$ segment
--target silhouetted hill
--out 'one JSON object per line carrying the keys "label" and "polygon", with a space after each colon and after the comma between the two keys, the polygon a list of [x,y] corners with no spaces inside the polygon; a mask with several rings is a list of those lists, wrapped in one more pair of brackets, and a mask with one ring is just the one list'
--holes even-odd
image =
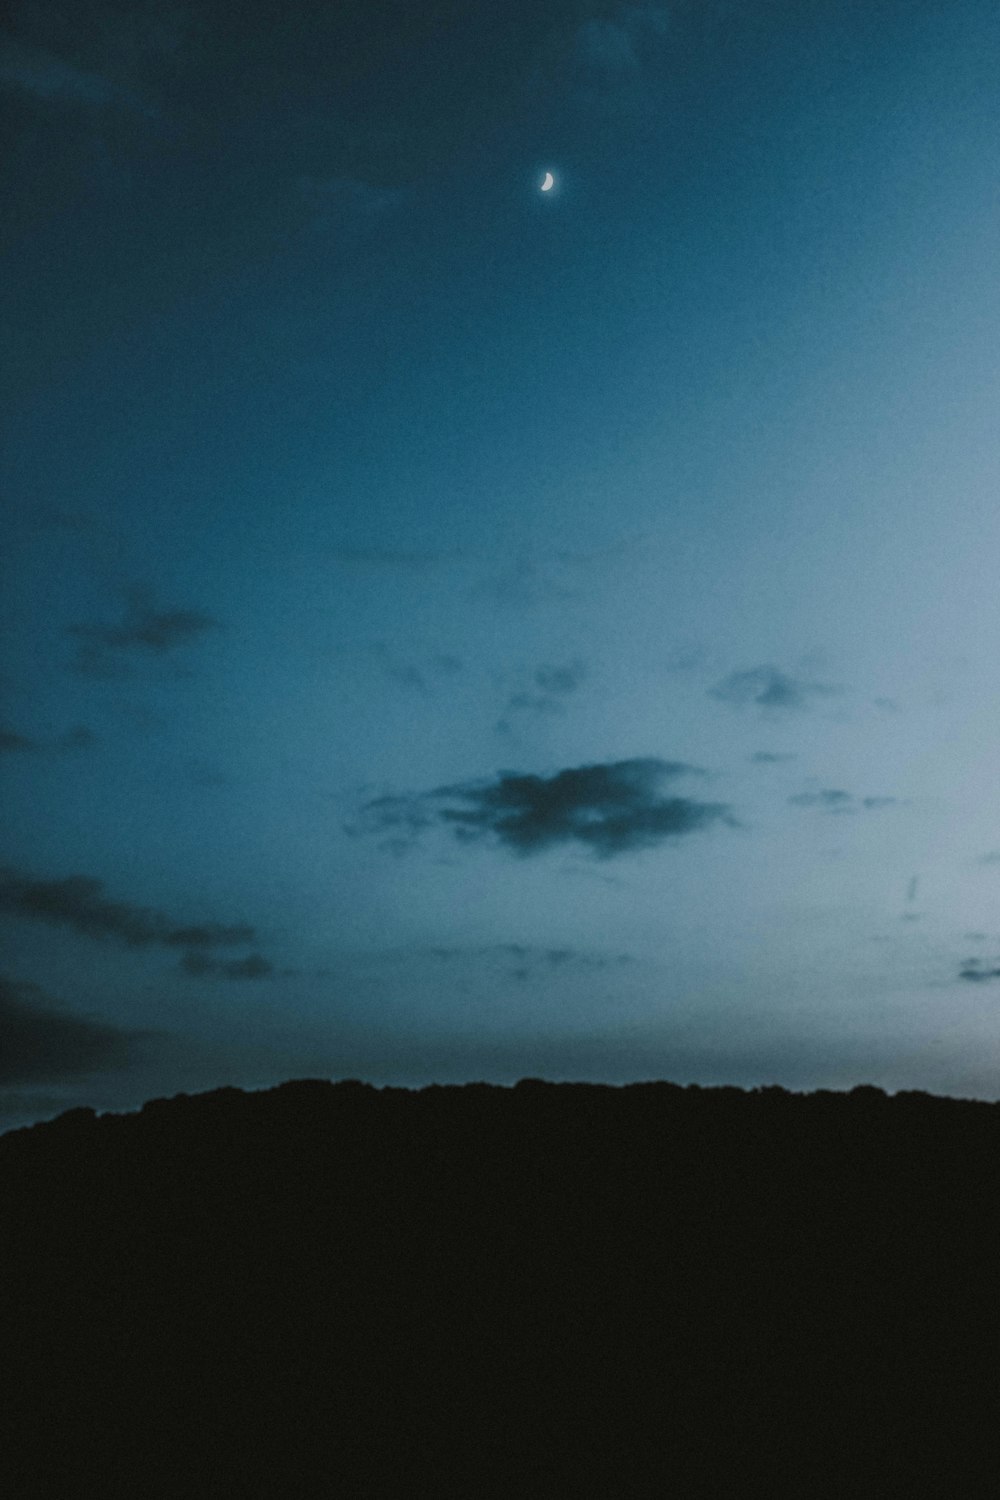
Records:
{"label": "silhouetted hill", "polygon": [[1000,1105],[858,1088],[849,1094],[544,1084],[403,1090],[304,1080],[254,1094],[232,1089],[151,1102],[135,1115],[97,1117],[86,1109],[0,1138],[0,1299],[6,1388],[0,1466],[10,1496],[137,1496],[733,1496],[753,1493],[958,1496],[992,1493],[1000,1408],[997,1257],[1000,1237]]}

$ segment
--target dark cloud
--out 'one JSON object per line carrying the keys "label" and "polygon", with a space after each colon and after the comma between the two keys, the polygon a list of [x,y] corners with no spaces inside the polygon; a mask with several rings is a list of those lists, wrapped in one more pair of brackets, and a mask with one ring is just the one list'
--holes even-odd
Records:
{"label": "dark cloud", "polygon": [[733,672],[709,691],[710,696],[738,706],[752,704],[767,710],[801,711],[808,708],[812,699],[837,693],[841,690],[834,686],[802,678],[796,678],[771,665],[763,665],[752,668]]}
{"label": "dark cloud", "polygon": [[60,1011],[38,986],[0,976],[0,1085],[49,1081],[127,1065],[133,1058],[142,1033],[130,1033],[86,1017],[69,1015]]}
{"label": "dark cloud", "polygon": [[788,762],[798,758],[793,753],[780,753],[764,751],[753,752],[749,758],[752,763],[759,764],[776,764]]}
{"label": "dark cloud", "polygon": [[129,658],[149,654],[161,657],[191,642],[210,630],[218,628],[219,622],[203,611],[183,609],[157,609],[146,591],[137,589],[128,592],[125,615],[118,625],[79,624],[68,627],[67,632],[80,642],[74,665],[76,670],[85,675],[104,677],[120,674]]}
{"label": "dark cloud", "polygon": [[157,911],[123,902],[108,900],[103,894],[103,882],[90,876],[77,875],[55,880],[34,879],[9,868],[0,868],[0,911],[50,925],[67,927],[83,936],[100,940],[110,939],[129,947],[163,946],[169,948],[203,949],[245,945],[255,940],[255,930],[252,926],[210,923],[194,925],[179,924]]}
{"label": "dark cloud", "polygon": [[974,982],[984,982],[1000,978],[1000,967],[983,966],[982,961],[975,958],[964,960],[959,972],[959,977],[964,980]]}
{"label": "dark cloud", "polygon": [[646,758],[565,769],[549,777],[503,772],[492,783],[451,785],[413,797],[382,797],[367,804],[363,810],[364,826],[371,830],[403,835],[410,844],[430,824],[445,825],[461,841],[489,838],[523,856],[562,844],[579,844],[605,859],[702,829],[717,821],[735,824],[727,806],[660,795],[662,782],[686,774],[705,774],[686,764]]}

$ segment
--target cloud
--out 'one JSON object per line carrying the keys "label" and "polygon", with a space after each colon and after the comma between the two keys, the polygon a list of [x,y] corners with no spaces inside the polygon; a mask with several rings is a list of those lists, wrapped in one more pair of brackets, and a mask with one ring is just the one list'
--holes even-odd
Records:
{"label": "cloud", "polygon": [[50,1081],[126,1065],[133,1060],[135,1045],[144,1034],[128,1032],[86,1017],[62,1013],[37,985],[0,976],[0,1085]]}
{"label": "cloud", "polygon": [[8,867],[0,868],[0,912],[51,925],[67,927],[78,934],[96,940],[111,940],[133,948],[156,946],[194,950],[249,944],[255,940],[255,930],[252,926],[209,923],[186,925],[177,923],[159,911],[105,898],[102,881],[82,874],[54,880],[35,879]]}
{"label": "cloud", "polygon": [[566,666],[540,666],[534,674],[535,681],[539,689],[550,698],[560,698],[573,693],[579,688],[586,674],[584,664],[578,660]]}
{"label": "cloud", "polygon": [[740,671],[735,671],[709,690],[709,696],[737,706],[753,704],[765,710],[779,710],[800,711],[808,709],[811,698],[835,694],[841,691],[838,687],[801,678],[795,678],[774,666],[766,664]]}
{"label": "cloud", "polygon": [[67,632],[79,640],[80,644],[74,664],[75,670],[85,675],[103,677],[118,675],[125,667],[126,660],[131,656],[147,654],[161,657],[182,647],[210,630],[218,628],[219,622],[203,611],[183,609],[156,609],[146,590],[135,589],[128,591],[125,615],[118,625],[79,624],[68,627]]}
{"label": "cloud", "polygon": [[556,971],[574,972],[599,971],[626,966],[636,961],[631,955],[623,953],[613,954],[592,953],[568,947],[540,947],[511,942],[485,945],[472,948],[438,946],[425,950],[428,956],[438,961],[449,963],[484,960],[512,966],[506,970],[508,976],[523,981],[533,980]]}
{"label": "cloud", "polygon": [[[507,700],[506,713],[519,713],[560,714],[564,712],[564,700],[578,689],[585,677],[586,671],[583,662],[577,661],[564,666],[541,665],[532,675],[530,688],[516,691]],[[509,733],[511,727],[507,719],[501,718],[496,727],[499,733]]]}
{"label": "cloud", "polygon": [[1000,864],[1000,851],[989,851],[980,857],[978,863],[985,865]]}
{"label": "cloud", "polygon": [[837,789],[825,789],[815,792],[805,792],[789,797],[788,800],[791,805],[821,807],[829,811],[843,811],[852,810],[853,797],[847,792]]}
{"label": "cloud", "polygon": [[384,641],[380,640],[350,649],[361,651],[384,676],[404,687],[413,688],[426,695],[432,692],[429,677],[453,677],[462,670],[463,664],[460,658],[450,653],[435,652],[428,655],[420,665],[409,659],[399,655]]}
{"label": "cloud", "polygon": [[696,831],[718,821],[736,825],[727,806],[660,795],[661,783],[685,774],[705,774],[683,763],[646,758],[568,768],[549,776],[500,772],[494,782],[450,785],[413,797],[383,796],[367,804],[362,813],[367,830],[392,833],[395,845],[407,847],[430,825],[446,826],[460,841],[470,842],[491,837],[499,844],[522,856],[560,845],[577,843],[603,859],[650,846]]}
{"label": "cloud", "polygon": [[788,762],[797,758],[793,753],[780,753],[764,751],[756,751],[748,759],[754,764],[776,764]]}
{"label": "cloud", "polygon": [[867,810],[874,810],[897,804],[898,799],[891,796],[870,796],[855,800],[853,795],[839,789],[822,789],[797,794],[788,798],[790,805],[809,807],[819,807],[831,812],[853,812],[860,808]]}
{"label": "cloud", "polygon": [[1000,967],[984,967],[981,960],[974,958],[964,960],[959,972],[959,977],[964,980],[974,982],[984,982],[1000,978]]}

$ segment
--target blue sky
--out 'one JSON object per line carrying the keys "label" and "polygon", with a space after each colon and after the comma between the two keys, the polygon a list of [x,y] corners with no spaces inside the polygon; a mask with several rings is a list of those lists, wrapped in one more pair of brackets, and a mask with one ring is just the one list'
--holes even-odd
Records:
{"label": "blue sky", "polygon": [[0,103],[12,148],[3,164],[3,662],[0,677],[0,1124],[41,1118],[76,1103],[123,1108],[153,1094],[309,1074],[415,1084],[519,1076],[841,1087],[861,1082],[997,1098],[1000,966],[998,358],[1000,19],[987,3],[523,4],[260,6],[238,22],[224,5],[54,4],[17,4],[0,39]]}

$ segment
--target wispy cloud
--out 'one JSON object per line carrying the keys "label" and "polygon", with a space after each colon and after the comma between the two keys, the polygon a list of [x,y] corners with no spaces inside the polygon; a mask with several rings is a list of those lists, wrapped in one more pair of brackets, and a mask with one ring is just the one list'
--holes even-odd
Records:
{"label": "wispy cloud", "polygon": [[128,28],[119,22],[108,24],[100,43],[101,68],[90,67],[66,54],[74,52],[77,37],[70,34],[72,22],[66,29],[66,48],[43,46],[8,33],[0,33],[0,90],[28,99],[38,108],[95,115],[106,110],[123,110],[134,116],[156,119],[160,112],[147,96],[142,80],[146,63],[158,51],[153,39],[155,26],[149,32],[149,45],[140,47],[138,30],[134,34],[135,46],[129,47]]}
{"label": "wispy cloud", "polygon": [[612,954],[595,953],[570,947],[542,947],[511,942],[471,947],[432,947],[425,950],[428,956],[438,961],[451,964],[484,961],[502,966],[508,977],[522,982],[541,978],[556,971],[579,973],[590,971],[597,972],[624,967],[636,962],[632,956],[624,953]]}
{"label": "wispy cloud", "polygon": [[661,794],[662,783],[680,776],[705,773],[684,763],[647,758],[569,768],[548,776],[501,772],[493,782],[449,785],[415,796],[384,796],[365,804],[360,830],[389,834],[388,846],[398,852],[412,844],[432,824],[447,828],[461,841],[470,842],[489,838],[514,853],[526,856],[559,845],[578,844],[601,858],[609,858],[686,835],[719,821],[735,825],[728,806]]}
{"label": "wispy cloud", "polygon": [[[565,665],[542,665],[532,673],[528,685],[510,694],[505,707],[505,715],[518,714],[560,714],[564,712],[566,700],[579,689],[586,676],[584,663],[578,660]],[[496,728],[501,733],[510,733],[511,727],[509,719],[505,716],[498,721]]]}
{"label": "wispy cloud", "polygon": [[0,976],[0,1083],[5,1085],[51,1081],[124,1066],[133,1060],[143,1033],[131,1033],[91,1018],[66,1014],[35,984]]}
{"label": "wispy cloud", "polygon": [[802,711],[810,707],[814,699],[836,694],[841,691],[840,687],[790,675],[769,663],[755,667],[733,672],[709,690],[709,695],[721,701],[738,706],[754,705],[767,711]]}
{"label": "wispy cloud", "polygon": [[376,672],[401,686],[429,695],[433,690],[433,683],[454,677],[462,671],[463,663],[460,657],[449,652],[428,651],[415,661],[410,655],[404,655],[386,642],[380,640],[346,648],[351,653],[358,653],[369,662]]}
{"label": "wispy cloud", "polygon": [[789,753],[783,753],[764,751],[756,751],[748,759],[755,764],[779,764],[788,762],[797,759],[796,755]]}
{"label": "wispy cloud", "polygon": [[854,800],[851,794],[839,789],[824,789],[817,791],[804,792],[788,797],[790,805],[808,807],[819,807],[829,811],[846,811],[852,809]]}
{"label": "wispy cloud", "polygon": [[127,592],[125,613],[121,621],[113,625],[86,623],[69,626],[66,631],[80,642],[74,664],[75,670],[85,675],[103,677],[118,675],[127,668],[128,661],[143,656],[162,657],[179,649],[219,626],[219,622],[204,611],[180,608],[157,609],[146,589],[134,589]]}
{"label": "wispy cloud", "polygon": [[789,797],[788,801],[792,806],[815,807],[831,812],[853,812],[859,809],[874,810],[897,804],[898,799],[891,796],[868,796],[858,799],[851,794],[840,789],[819,789],[821,790],[803,792]]}
{"label": "wispy cloud", "polygon": [[540,692],[550,699],[558,701],[575,692],[583,682],[586,672],[584,664],[578,660],[566,665],[557,666],[545,665],[538,668],[534,675],[535,682]]}

